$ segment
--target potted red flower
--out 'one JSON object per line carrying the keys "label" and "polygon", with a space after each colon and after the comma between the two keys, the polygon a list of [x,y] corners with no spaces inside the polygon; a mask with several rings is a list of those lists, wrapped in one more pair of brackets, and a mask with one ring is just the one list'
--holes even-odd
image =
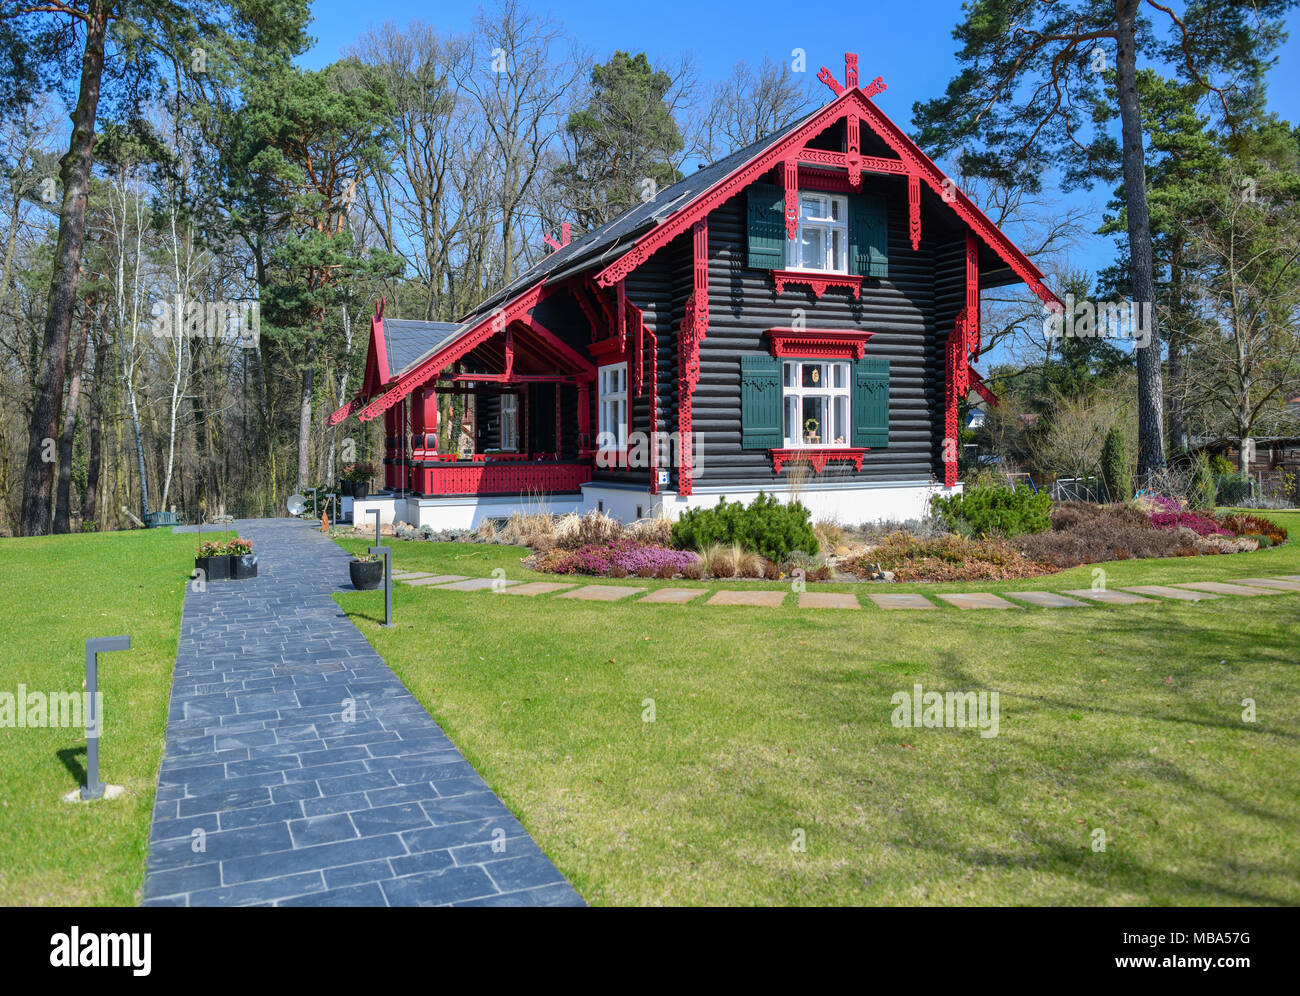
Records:
{"label": "potted red flower", "polygon": [[203,581],[224,580],[230,578],[230,558],[225,541],[205,541],[196,548],[195,570]]}
{"label": "potted red flower", "polygon": [[229,575],[231,579],[240,580],[252,578],[257,576],[257,557],[252,551],[252,541],[241,537],[237,537],[226,544],[229,562]]}

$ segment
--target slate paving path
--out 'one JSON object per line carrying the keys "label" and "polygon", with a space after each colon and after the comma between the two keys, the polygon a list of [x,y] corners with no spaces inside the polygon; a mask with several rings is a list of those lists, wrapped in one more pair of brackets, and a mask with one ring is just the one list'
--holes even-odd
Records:
{"label": "slate paving path", "polygon": [[349,589],[346,553],[307,522],[283,519],[236,522],[260,557],[257,579],[211,582],[203,592],[187,589],[144,886],[144,905],[583,905],[580,897],[330,597],[333,590]]}

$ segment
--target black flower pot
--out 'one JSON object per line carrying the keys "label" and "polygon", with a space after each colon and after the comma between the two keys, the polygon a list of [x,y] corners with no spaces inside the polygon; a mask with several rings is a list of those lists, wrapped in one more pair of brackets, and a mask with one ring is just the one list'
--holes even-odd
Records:
{"label": "black flower pot", "polygon": [[243,555],[229,555],[229,575],[231,579],[238,580],[253,578],[257,576],[257,555],[251,553]]}
{"label": "black flower pot", "polygon": [[369,486],[367,481],[353,481],[351,484],[351,494],[356,499],[363,499],[367,497],[369,492]]}
{"label": "black flower pot", "polygon": [[230,558],[227,554],[222,556],[200,557],[195,558],[195,572],[202,572],[200,577],[206,581],[225,580],[230,578]]}
{"label": "black flower pot", "polygon": [[349,563],[349,570],[352,583],[354,587],[360,590],[373,590],[378,588],[383,581],[384,565],[383,560],[366,562],[354,560]]}

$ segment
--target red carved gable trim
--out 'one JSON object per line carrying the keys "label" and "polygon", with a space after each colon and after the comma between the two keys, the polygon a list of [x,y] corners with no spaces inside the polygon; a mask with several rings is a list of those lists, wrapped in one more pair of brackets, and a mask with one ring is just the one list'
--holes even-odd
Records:
{"label": "red carved gable trim", "polygon": [[847,154],[804,148],[807,142],[842,117],[853,114],[874,131],[899,158],[861,157],[860,169],[916,176],[925,181],[1046,304],[1064,307],[1043,282],[1043,274],[958,187],[954,185],[922,150],[870,101],[867,92],[857,88],[845,90],[831,77],[828,83],[840,95],[801,126],[683,206],[633,243],[625,253],[596,273],[596,282],[603,287],[613,286],[691,226],[792,155],[799,161],[848,168]]}
{"label": "red carved gable trim", "polygon": [[772,355],[778,357],[811,357],[821,359],[860,359],[864,354],[866,342],[876,333],[869,331],[843,330],[801,330],[785,327],[774,327],[763,333],[768,340]]}

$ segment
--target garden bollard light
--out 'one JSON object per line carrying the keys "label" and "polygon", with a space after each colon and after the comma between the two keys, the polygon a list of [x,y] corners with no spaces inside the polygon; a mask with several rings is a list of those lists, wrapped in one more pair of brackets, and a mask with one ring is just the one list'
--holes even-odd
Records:
{"label": "garden bollard light", "polygon": [[88,639],[85,644],[86,680],[87,783],[80,791],[80,800],[87,801],[102,798],[105,792],[105,785],[99,780],[99,737],[102,720],[99,708],[97,682],[97,655],[102,652],[128,650],[130,646],[130,635]]}
{"label": "garden bollard light", "polygon": [[392,547],[377,545],[368,548],[368,552],[372,554],[382,554],[384,561],[385,620],[383,624],[386,627],[392,627],[392,588],[391,559]]}
{"label": "garden bollard light", "polygon": [[375,517],[375,545],[379,546],[381,542],[381,525],[380,521],[381,513],[381,509],[371,509],[366,513]]}

